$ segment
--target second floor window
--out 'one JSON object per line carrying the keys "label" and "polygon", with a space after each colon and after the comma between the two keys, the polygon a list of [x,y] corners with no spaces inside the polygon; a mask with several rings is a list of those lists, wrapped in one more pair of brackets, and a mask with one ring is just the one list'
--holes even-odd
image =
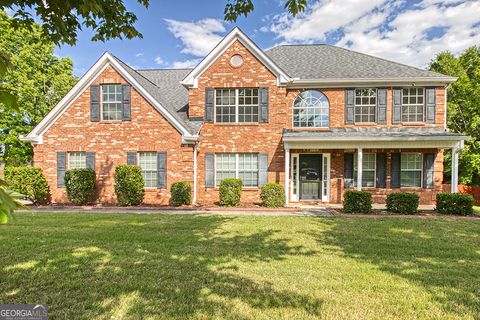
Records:
{"label": "second floor window", "polygon": [[102,120],[122,120],[122,88],[120,84],[101,84],[102,96]]}
{"label": "second floor window", "polygon": [[293,127],[327,128],[329,127],[329,102],[325,95],[318,91],[314,90],[301,92],[294,101],[293,110]]}
{"label": "second floor window", "polygon": [[377,93],[376,89],[366,88],[360,89],[355,89],[355,123],[373,123],[377,120],[375,120],[377,104]]}
{"label": "second floor window", "polygon": [[424,122],[424,88],[404,88],[402,92],[402,122]]}
{"label": "second floor window", "polygon": [[243,123],[258,122],[259,114],[259,92],[258,88],[243,88],[239,89],[215,89],[215,121],[218,123]]}

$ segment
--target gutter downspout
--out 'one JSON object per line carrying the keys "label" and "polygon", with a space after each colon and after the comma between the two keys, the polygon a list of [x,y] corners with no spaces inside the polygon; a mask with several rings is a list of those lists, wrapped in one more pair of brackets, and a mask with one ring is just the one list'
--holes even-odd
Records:
{"label": "gutter downspout", "polygon": [[196,205],[197,201],[197,148],[198,142],[195,142],[193,150],[193,172],[193,190],[194,188],[193,195],[193,205]]}

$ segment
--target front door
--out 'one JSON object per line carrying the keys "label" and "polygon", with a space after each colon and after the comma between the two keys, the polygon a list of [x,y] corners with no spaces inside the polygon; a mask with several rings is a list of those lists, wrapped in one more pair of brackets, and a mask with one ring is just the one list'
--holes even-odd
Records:
{"label": "front door", "polygon": [[299,165],[300,199],[303,200],[321,200],[322,167],[322,154],[299,154]]}

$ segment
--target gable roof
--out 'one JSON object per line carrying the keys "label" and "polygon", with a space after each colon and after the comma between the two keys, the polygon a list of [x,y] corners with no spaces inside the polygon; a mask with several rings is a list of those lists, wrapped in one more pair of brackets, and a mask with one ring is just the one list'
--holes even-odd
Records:
{"label": "gable roof", "polygon": [[410,66],[391,61],[343,48],[325,44],[317,45],[281,45],[273,48],[266,51],[266,54],[296,82],[322,81],[326,82],[345,81],[360,81],[364,82],[375,81],[391,82],[400,81],[423,82],[443,82],[448,83],[456,80],[456,78]]}
{"label": "gable roof", "polygon": [[185,78],[181,83],[188,87],[197,87],[197,82],[198,78],[209,66],[215,62],[218,57],[222,54],[236,41],[238,41],[248,49],[252,55],[256,57],[261,63],[275,75],[277,76],[277,85],[284,84],[291,80],[286,73],[279,67],[266,55],[264,51],[259,48],[240,28],[236,27],[230,31],[212,50]]}

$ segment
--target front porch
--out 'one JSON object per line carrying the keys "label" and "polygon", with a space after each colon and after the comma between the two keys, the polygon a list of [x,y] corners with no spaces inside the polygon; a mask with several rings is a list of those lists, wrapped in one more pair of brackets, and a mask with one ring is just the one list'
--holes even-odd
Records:
{"label": "front porch", "polygon": [[430,205],[434,203],[436,193],[442,191],[443,169],[443,153],[445,149],[452,149],[452,192],[458,192],[458,152],[463,146],[463,141],[466,137],[430,127],[410,128],[403,127],[385,128],[351,128],[333,129],[328,131],[292,130],[285,130],[283,137],[285,152],[285,187],[287,204],[341,203],[345,189],[365,190],[372,193],[374,203],[382,204],[389,193],[396,191],[407,191],[419,194],[421,204]]}

